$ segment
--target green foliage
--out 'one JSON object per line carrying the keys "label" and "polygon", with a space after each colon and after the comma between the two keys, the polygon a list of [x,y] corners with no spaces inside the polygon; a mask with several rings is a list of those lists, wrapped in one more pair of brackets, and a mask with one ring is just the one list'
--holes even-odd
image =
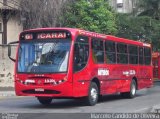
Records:
{"label": "green foliage", "polygon": [[152,43],[154,49],[160,49],[160,21],[147,16],[135,17],[130,16],[123,14],[119,14],[117,15],[117,19],[118,31],[117,36],[120,37],[136,40],[144,41],[147,42]]}
{"label": "green foliage", "polygon": [[136,40],[145,41],[143,42],[148,42],[152,43],[153,49],[154,50],[160,50],[160,0],[136,0],[138,1],[137,6],[137,12],[138,16],[134,17],[126,14],[119,14],[117,15],[117,19],[118,31],[117,36],[131,39]]}
{"label": "green foliage", "polygon": [[63,26],[68,27],[85,29],[86,30],[102,33],[109,34],[114,34],[117,32],[115,20],[115,15],[111,9],[111,8],[106,1],[107,0],[78,0],[69,5],[68,6],[66,10],[62,19],[63,21]]}
{"label": "green foliage", "polygon": [[160,0],[139,0],[138,4],[138,8],[142,9],[141,10],[140,14],[138,15],[141,16],[149,16],[153,18],[154,19],[160,20]]}

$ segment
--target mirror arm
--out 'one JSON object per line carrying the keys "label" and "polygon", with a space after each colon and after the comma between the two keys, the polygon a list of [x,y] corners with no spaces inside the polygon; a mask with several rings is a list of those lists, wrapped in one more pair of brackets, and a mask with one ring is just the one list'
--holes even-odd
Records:
{"label": "mirror arm", "polygon": [[19,43],[19,41],[16,41],[8,43],[8,54],[9,60],[10,58],[13,62],[17,61],[11,57],[11,46],[10,45]]}

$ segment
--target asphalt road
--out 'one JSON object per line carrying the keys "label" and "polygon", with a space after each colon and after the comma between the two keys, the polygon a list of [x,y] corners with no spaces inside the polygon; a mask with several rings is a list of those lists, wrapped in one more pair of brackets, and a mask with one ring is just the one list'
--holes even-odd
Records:
{"label": "asphalt road", "polygon": [[80,113],[129,113],[135,113],[144,112],[142,113],[150,112],[155,107],[159,108],[160,106],[160,82],[156,82],[153,88],[148,89],[144,89],[140,91],[137,92],[137,94],[136,98],[132,99],[125,99],[123,98],[119,95],[112,95],[104,96],[102,101],[100,101],[97,105],[93,106],[85,106],[82,101],[71,99],[57,99],[53,100],[52,104],[48,106],[44,106],[39,103],[36,98],[32,97],[9,97],[1,98],[0,101],[0,112],[3,113],[35,113],[37,116],[37,112],[39,116],[42,115],[44,116],[47,113]]}

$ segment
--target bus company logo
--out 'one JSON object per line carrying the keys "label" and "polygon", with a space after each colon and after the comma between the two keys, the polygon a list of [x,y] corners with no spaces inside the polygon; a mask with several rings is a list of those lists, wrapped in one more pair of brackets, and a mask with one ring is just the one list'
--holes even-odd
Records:
{"label": "bus company logo", "polygon": [[136,71],[134,70],[130,70],[128,71],[123,71],[123,75],[130,76],[131,75],[135,75],[136,73]]}
{"label": "bus company logo", "polygon": [[79,30],[79,34],[81,35],[85,35],[95,37],[106,38],[106,35],[96,33],[84,31],[83,30]]}
{"label": "bus company logo", "polygon": [[143,43],[143,46],[150,47],[151,47],[151,44]]}
{"label": "bus company logo", "polygon": [[40,79],[38,82],[38,84],[41,84],[42,83]]}
{"label": "bus company logo", "polygon": [[98,76],[108,76],[109,74],[109,70],[107,69],[98,69]]}

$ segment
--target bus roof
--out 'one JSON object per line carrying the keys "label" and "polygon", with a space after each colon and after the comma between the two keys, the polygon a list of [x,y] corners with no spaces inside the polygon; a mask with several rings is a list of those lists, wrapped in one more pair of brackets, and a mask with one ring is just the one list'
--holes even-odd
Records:
{"label": "bus roof", "polygon": [[104,39],[113,41],[118,42],[129,44],[141,46],[151,47],[151,44],[147,43],[145,43],[138,41],[131,40],[124,38],[117,37],[115,36],[102,34],[94,32],[87,31],[82,29],[74,28],[58,27],[51,27],[47,28],[39,28],[26,30],[21,33],[28,32],[44,31],[59,30],[64,30],[69,31],[73,34],[76,35],[76,34],[88,36],[98,38],[102,38]]}

